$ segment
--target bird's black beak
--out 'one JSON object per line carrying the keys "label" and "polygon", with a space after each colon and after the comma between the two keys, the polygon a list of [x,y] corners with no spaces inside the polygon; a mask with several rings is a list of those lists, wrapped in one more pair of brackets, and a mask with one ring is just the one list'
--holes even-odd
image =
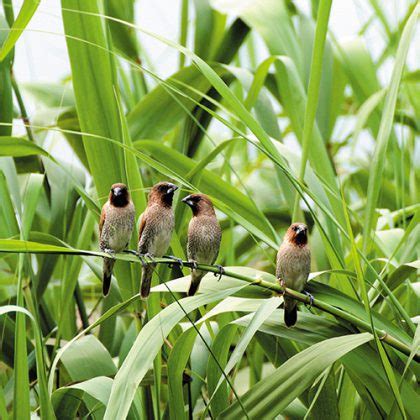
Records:
{"label": "bird's black beak", "polygon": [[116,196],[117,197],[122,195],[122,188],[116,187],[118,188],[114,188],[113,191],[114,196]]}
{"label": "bird's black beak", "polygon": [[298,227],[297,232],[297,234],[306,233],[306,227]]}
{"label": "bird's black beak", "polygon": [[190,200],[191,196],[190,195],[188,196],[183,199],[182,198],[182,202],[183,202],[191,207],[193,206],[193,203],[191,199]]}
{"label": "bird's black beak", "polygon": [[169,184],[170,186],[170,188],[168,188],[167,193],[167,194],[171,194],[175,192],[179,187],[173,184]]}

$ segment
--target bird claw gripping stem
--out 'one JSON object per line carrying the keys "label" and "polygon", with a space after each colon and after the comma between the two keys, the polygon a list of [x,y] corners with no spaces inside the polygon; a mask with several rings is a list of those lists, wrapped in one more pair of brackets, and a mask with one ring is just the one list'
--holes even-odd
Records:
{"label": "bird claw gripping stem", "polygon": [[[145,267],[149,265],[154,263],[154,258],[150,253],[142,254],[139,253],[138,256],[143,267]],[[151,260],[153,261],[151,262],[149,262],[145,260],[145,257]]]}
{"label": "bird claw gripping stem", "polygon": [[196,261],[190,261],[188,262],[192,265],[191,266],[190,268],[196,270],[198,270],[198,266]]}
{"label": "bird claw gripping stem", "polygon": [[314,300],[313,294],[312,296],[309,292],[305,291],[303,291],[303,295],[304,294],[309,297],[310,301],[309,303],[309,307],[308,307],[309,309],[313,306]]}
{"label": "bird claw gripping stem", "polygon": [[215,277],[219,277],[217,281],[220,281],[222,277],[225,273],[225,271],[223,267],[224,266],[218,265],[215,266],[217,267],[219,271],[213,273]]}
{"label": "bird claw gripping stem", "polygon": [[182,270],[184,265],[183,264],[183,260],[180,258],[170,255],[164,255],[164,258],[168,258],[173,260],[175,262],[168,264],[169,269],[170,268],[172,268],[174,263],[176,263],[178,264],[180,269]]}
{"label": "bird claw gripping stem", "polygon": [[143,268],[145,268],[148,264],[145,260],[143,255],[139,253],[138,256],[139,259]]}
{"label": "bird claw gripping stem", "polygon": [[281,295],[284,295],[286,290],[286,285],[284,279],[280,279],[279,282],[280,282],[280,286],[283,290],[282,289]]}
{"label": "bird claw gripping stem", "polygon": [[114,250],[107,248],[106,248],[102,251],[108,254],[109,256],[109,258],[115,259],[115,254]]}

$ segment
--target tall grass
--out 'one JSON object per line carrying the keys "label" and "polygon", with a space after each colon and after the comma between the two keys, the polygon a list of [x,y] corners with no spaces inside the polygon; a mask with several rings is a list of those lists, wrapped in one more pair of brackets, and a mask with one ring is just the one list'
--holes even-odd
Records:
{"label": "tall grass", "polygon": [[[22,84],[14,75],[14,49],[20,47],[19,39],[39,5],[37,1],[24,0],[19,12],[6,0],[0,18],[0,349],[0,418],[6,418],[211,418],[417,418],[420,408],[417,385],[420,356],[418,318],[418,248],[420,207],[418,197],[419,69],[409,67],[420,5],[406,0],[400,22],[389,18],[386,7],[373,0],[363,4],[370,14],[362,31],[351,42],[338,41],[329,24],[331,2],[313,2],[310,16],[293,2],[273,0],[241,2],[181,0],[179,34],[168,39],[137,24],[134,0],[61,1],[62,19],[70,67],[69,80],[54,84]],[[173,179],[181,188],[175,199],[176,227],[169,252],[184,260],[183,267],[166,258],[160,259],[148,302],[139,300],[140,262],[134,255],[118,254],[110,296],[101,296],[101,254],[98,250],[97,219],[112,182],[125,182],[130,188],[138,217],[145,208],[148,188],[161,179]],[[216,266],[201,266],[208,272],[196,297],[183,297],[189,283],[190,264],[185,259],[186,232],[190,215],[179,200],[192,191],[202,191],[213,198],[224,234],[218,260],[227,273],[218,281]],[[307,296],[287,288],[285,293],[301,302],[298,324],[290,329],[283,324],[282,291],[273,274],[276,250],[289,223],[300,218],[309,225],[313,272],[307,289],[316,297],[311,308]],[[141,43],[147,36],[177,52],[176,67],[168,79],[161,79]],[[366,45],[366,32],[379,30],[384,39],[384,48],[375,59]],[[37,105],[32,113],[26,112],[29,100]],[[129,247],[136,249],[136,231]],[[264,42],[268,56],[258,50]]]}

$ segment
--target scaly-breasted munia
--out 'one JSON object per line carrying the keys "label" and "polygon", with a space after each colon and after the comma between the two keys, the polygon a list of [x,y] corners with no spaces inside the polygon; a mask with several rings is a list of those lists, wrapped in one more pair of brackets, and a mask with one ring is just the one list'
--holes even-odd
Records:
{"label": "scaly-breasted munia", "polygon": [[[102,209],[99,225],[99,231],[100,249],[104,252],[111,254],[121,252],[128,247],[135,221],[135,210],[126,185],[121,183],[112,184],[108,200],[104,205]],[[113,267],[115,263],[115,259],[106,257],[103,260],[103,294],[106,296],[109,292],[111,281]]]}
{"label": "scaly-breasted munia", "polygon": [[[277,255],[276,276],[280,281],[281,285],[300,292],[304,289],[306,283],[310,272],[311,255],[308,243],[308,230],[306,225],[302,223],[293,223],[288,229]],[[295,325],[297,318],[297,301],[284,295],[284,321],[287,327]]]}
{"label": "scaly-breasted munia", "polygon": [[[174,227],[174,212],[172,206],[174,192],[179,188],[175,185],[168,182],[161,182],[153,186],[149,194],[148,203],[144,213],[140,216],[139,237],[138,250],[140,258],[143,255],[151,258],[156,257],[162,257],[166,252],[169,247],[172,234]],[[142,277],[140,294],[142,298],[147,298],[150,292],[151,282],[155,264],[144,264],[142,270]]]}
{"label": "scaly-breasted munia", "polygon": [[[221,229],[217,219],[213,205],[209,197],[203,194],[192,194],[181,200],[192,208],[193,216],[189,224],[187,252],[189,261],[196,263],[208,264],[210,265],[214,263],[217,257],[219,251],[221,239]],[[191,296],[195,294],[205,273],[204,271],[193,268],[191,272],[191,283],[187,295]]]}

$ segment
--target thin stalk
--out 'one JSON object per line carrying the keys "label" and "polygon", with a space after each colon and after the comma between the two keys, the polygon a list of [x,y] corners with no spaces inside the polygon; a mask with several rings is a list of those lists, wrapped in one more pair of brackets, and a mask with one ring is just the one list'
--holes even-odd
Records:
{"label": "thin stalk", "polygon": [[13,72],[11,76],[11,81],[14,92],[17,100],[21,115],[22,120],[24,123],[25,129],[27,133],[28,138],[30,141],[35,143],[35,141],[31,128],[30,120],[29,119],[26,109],[19,87],[13,74]]}
{"label": "thin stalk", "polygon": [[[20,111],[22,120],[23,121],[28,138],[31,142],[35,143],[35,139],[32,132],[32,126],[29,119],[23,99],[18,85],[15,78],[12,69],[11,71],[11,79],[12,87],[16,97]],[[40,171],[45,174],[44,181],[47,193],[48,198],[50,199],[50,195],[51,193],[50,189],[50,185],[46,174],[44,165],[40,156],[36,156],[39,164]]]}
{"label": "thin stalk", "polygon": [[[309,147],[314,125],[319,97],[320,82],[322,73],[322,65],[325,43],[327,32],[332,0],[327,0],[319,2],[315,34],[315,38],[312,53],[310,78],[309,79],[308,94],[305,112],[303,133],[302,140],[302,156],[299,175],[299,179],[303,184],[306,165],[308,159]],[[293,221],[296,221],[300,213],[299,204],[300,198],[299,194],[296,194],[293,213]]]}
{"label": "thin stalk", "polygon": [[86,329],[89,325],[89,321],[84,302],[80,288],[78,281],[75,288],[74,295],[76,302],[78,310],[82,324],[83,329]]}
{"label": "thin stalk", "polygon": [[[186,47],[187,42],[188,30],[188,25],[189,5],[189,1],[187,0],[182,0],[181,3],[181,10],[180,35],[179,44],[185,47]],[[179,68],[183,68],[185,64],[185,55],[181,52],[180,51],[179,60]]]}

